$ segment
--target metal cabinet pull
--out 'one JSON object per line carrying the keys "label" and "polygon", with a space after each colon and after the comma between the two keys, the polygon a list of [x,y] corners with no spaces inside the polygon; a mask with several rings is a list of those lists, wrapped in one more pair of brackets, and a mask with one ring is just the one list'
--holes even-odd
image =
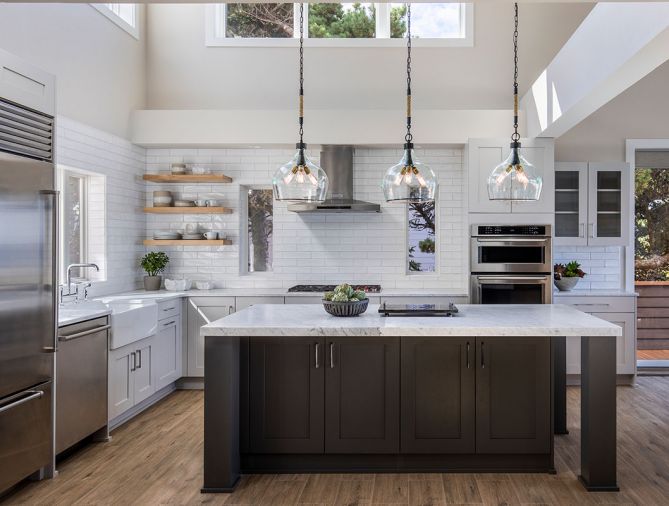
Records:
{"label": "metal cabinet pull", "polygon": [[176,309],[175,307],[170,307],[172,308],[164,308],[163,311],[164,312],[172,311]]}
{"label": "metal cabinet pull", "polygon": [[316,369],[320,368],[319,355],[319,351],[320,345],[319,343],[315,343],[315,367]]}
{"label": "metal cabinet pull", "polygon": [[470,367],[470,354],[469,356],[470,350],[470,344],[468,341],[466,344],[466,368],[469,369]]}
{"label": "metal cabinet pull", "polygon": [[594,225],[593,223],[589,223],[588,226],[588,234],[590,238],[594,238]]}
{"label": "metal cabinet pull", "polygon": [[331,369],[334,368],[334,343],[331,342],[329,346],[330,352],[330,367]]}
{"label": "metal cabinet pull", "polygon": [[68,335],[59,335],[58,338],[61,341],[67,341],[75,339],[82,337],[102,331],[110,329],[112,325],[104,325],[76,333]]}
{"label": "metal cabinet pull", "polygon": [[136,370],[136,354],[135,352],[131,352],[132,359],[132,363],[130,371],[132,372]]}
{"label": "metal cabinet pull", "polygon": [[32,390],[26,392],[20,395],[28,395],[24,397],[20,397],[7,404],[0,406],[0,413],[4,412],[16,407],[29,401],[35,399],[40,398],[44,395],[43,391],[36,391]]}
{"label": "metal cabinet pull", "polygon": [[235,312],[234,308],[231,304],[229,307],[229,314],[231,314]]}
{"label": "metal cabinet pull", "polygon": [[161,324],[165,327],[169,326],[176,323],[176,320],[174,320]]}
{"label": "metal cabinet pull", "polygon": [[481,367],[482,369],[485,368],[485,353],[484,342],[482,342],[481,345]]}
{"label": "metal cabinet pull", "polygon": [[579,223],[579,236],[580,238],[584,238],[585,237],[584,226],[586,224],[582,223]]}
{"label": "metal cabinet pull", "polygon": [[137,353],[139,357],[139,366],[138,364],[137,369],[141,369],[142,367],[142,350],[138,350]]}

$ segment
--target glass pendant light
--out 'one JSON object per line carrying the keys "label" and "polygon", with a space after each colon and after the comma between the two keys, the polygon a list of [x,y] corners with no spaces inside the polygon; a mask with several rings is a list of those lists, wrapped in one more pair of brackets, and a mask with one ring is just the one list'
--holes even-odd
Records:
{"label": "glass pendant light", "polygon": [[519,4],[515,3],[515,15],[514,19],[515,27],[513,38],[514,49],[514,132],[511,137],[511,152],[505,160],[494,168],[488,179],[488,192],[490,200],[535,201],[539,199],[542,188],[542,178],[536,174],[535,168],[522,156],[520,138],[518,130],[518,8]]}
{"label": "glass pendant light", "polygon": [[308,146],[303,142],[304,94],[303,85],[304,81],[303,70],[303,27],[304,23],[303,4],[300,3],[299,11],[300,15],[299,22],[300,29],[299,50],[299,78],[300,82],[299,93],[299,133],[300,139],[296,146],[297,151],[292,159],[278,169],[273,176],[273,182],[274,198],[279,201],[296,202],[324,202],[328,186],[328,178],[325,172],[308,158],[305,151]]}
{"label": "glass pendant light", "polygon": [[411,4],[407,4],[407,132],[405,136],[404,152],[401,161],[387,171],[383,180],[382,185],[386,201],[418,203],[434,201],[437,189],[437,179],[433,171],[426,165],[417,160],[415,156],[411,126],[412,99],[411,92]]}

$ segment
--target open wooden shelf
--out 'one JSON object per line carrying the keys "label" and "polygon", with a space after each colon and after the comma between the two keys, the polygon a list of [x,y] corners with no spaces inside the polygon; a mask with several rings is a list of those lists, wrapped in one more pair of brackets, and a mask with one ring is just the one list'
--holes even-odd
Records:
{"label": "open wooden shelf", "polygon": [[209,240],[201,239],[203,240],[163,240],[147,239],[142,242],[146,246],[216,246],[231,245],[232,241],[227,239]]}
{"label": "open wooden shelf", "polygon": [[144,207],[144,213],[165,214],[229,214],[233,212],[232,208],[220,207],[192,207]]}
{"label": "open wooden shelf", "polygon": [[158,183],[231,183],[233,179],[222,174],[206,174],[202,175],[190,174],[179,175],[163,174],[143,174],[143,180]]}

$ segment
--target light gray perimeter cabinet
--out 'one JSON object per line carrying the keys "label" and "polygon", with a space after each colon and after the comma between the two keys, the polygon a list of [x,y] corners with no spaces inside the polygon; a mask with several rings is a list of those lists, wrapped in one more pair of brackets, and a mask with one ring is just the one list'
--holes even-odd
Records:
{"label": "light gray perimeter cabinet", "polygon": [[581,162],[557,162],[555,166],[555,233],[554,244],[566,246],[627,246],[629,239],[630,199],[631,186],[629,164],[622,162],[591,163]]}
{"label": "light gray perimeter cabinet", "polygon": [[188,321],[187,372],[187,376],[192,377],[204,377],[204,339],[200,334],[200,328],[205,325],[235,312],[235,297],[190,297],[188,300],[187,315]]}

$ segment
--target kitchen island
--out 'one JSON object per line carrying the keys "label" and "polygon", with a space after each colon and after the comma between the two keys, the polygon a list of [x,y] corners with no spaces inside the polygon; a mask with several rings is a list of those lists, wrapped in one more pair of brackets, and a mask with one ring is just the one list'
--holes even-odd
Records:
{"label": "kitchen island", "polygon": [[364,315],[351,318],[330,317],[319,304],[297,305],[255,305],[202,327],[205,343],[205,427],[203,492],[232,491],[241,473],[282,472],[554,472],[553,432],[564,432],[564,347],[565,337],[579,336],[582,348],[581,479],[588,490],[616,490],[616,337],[622,333],[618,326],[564,305],[461,305],[457,317],[381,317],[372,304]]}

